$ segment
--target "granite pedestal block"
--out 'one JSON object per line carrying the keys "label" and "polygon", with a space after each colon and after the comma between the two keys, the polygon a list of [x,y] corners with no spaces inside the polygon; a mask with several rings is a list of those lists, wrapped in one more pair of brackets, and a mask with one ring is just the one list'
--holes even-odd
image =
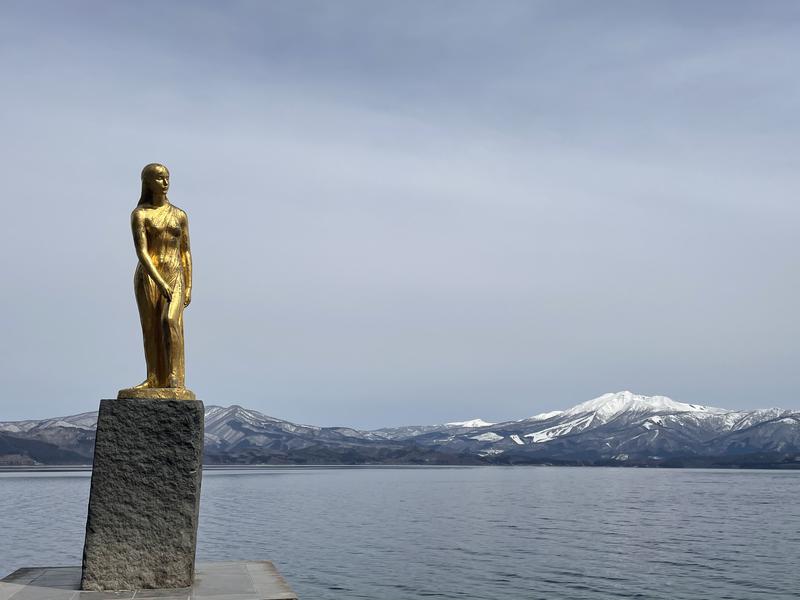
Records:
{"label": "granite pedestal block", "polygon": [[204,408],[201,401],[140,399],[101,400],[98,421],[82,569],[81,588],[85,590],[122,590],[176,588],[188,588],[193,582],[196,542],[202,471]]}
{"label": "granite pedestal block", "polygon": [[188,587],[177,589],[134,589],[112,592],[80,591],[81,567],[43,567],[19,569],[0,581],[0,600],[107,600],[113,598],[124,600],[296,600],[297,596],[269,561],[237,561],[198,564],[194,583]]}

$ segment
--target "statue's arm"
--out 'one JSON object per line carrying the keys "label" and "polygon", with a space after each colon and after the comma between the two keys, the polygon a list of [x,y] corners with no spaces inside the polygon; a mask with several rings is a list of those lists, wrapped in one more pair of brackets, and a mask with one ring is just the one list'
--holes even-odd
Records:
{"label": "statue's arm", "polygon": [[185,288],[184,301],[184,306],[188,306],[191,301],[192,283],[192,258],[191,254],[188,221],[187,215],[183,212],[183,230],[181,238],[181,258],[183,270]]}
{"label": "statue's arm", "polygon": [[140,263],[148,274],[158,286],[162,294],[169,300],[171,300],[171,291],[166,282],[156,268],[148,252],[147,241],[144,216],[138,211],[134,211],[131,218],[132,231],[133,235],[136,254]]}

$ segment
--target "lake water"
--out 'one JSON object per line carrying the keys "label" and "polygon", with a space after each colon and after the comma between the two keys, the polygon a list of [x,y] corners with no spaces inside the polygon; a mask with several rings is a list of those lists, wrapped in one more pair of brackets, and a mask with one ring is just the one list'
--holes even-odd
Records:
{"label": "lake water", "polygon": [[[204,474],[198,560],[272,559],[303,600],[406,600],[411,598],[593,600],[609,598],[777,600],[800,597],[800,472],[516,467],[481,467],[473,468],[287,468],[252,471],[208,471]],[[80,564],[89,487],[89,472],[77,473],[0,473],[0,573],[4,575],[22,566]]]}

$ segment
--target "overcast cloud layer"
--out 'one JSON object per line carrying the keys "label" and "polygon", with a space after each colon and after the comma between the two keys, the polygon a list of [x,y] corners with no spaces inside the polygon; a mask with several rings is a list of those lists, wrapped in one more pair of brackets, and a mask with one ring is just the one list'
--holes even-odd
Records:
{"label": "overcast cloud layer", "polygon": [[622,389],[731,408],[799,405],[800,159],[800,3],[788,2],[464,2],[5,2],[0,4],[0,69],[3,74],[0,126],[2,316],[0,420],[44,417],[97,409],[98,400],[144,379],[144,361],[131,281],[135,262],[128,219],[138,197],[140,167],[162,161],[172,171],[171,201],[189,212],[195,264],[194,302],[186,312],[187,384],[208,404],[239,404],[296,422],[374,427],[481,417],[490,420],[517,419]]}

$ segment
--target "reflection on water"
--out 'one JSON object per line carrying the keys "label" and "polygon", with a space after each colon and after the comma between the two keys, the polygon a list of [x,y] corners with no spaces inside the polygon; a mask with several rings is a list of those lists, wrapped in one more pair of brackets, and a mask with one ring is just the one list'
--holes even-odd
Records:
{"label": "reflection on water", "polygon": [[[428,597],[486,600],[507,597],[575,600],[615,598],[680,599],[798,599],[800,551],[800,472],[501,467],[475,468],[275,469],[251,471],[207,471],[204,475],[198,554],[199,560],[272,559],[303,600],[351,599],[394,600]],[[21,566],[80,564],[89,480],[89,473],[0,474],[0,572],[5,574]]]}

